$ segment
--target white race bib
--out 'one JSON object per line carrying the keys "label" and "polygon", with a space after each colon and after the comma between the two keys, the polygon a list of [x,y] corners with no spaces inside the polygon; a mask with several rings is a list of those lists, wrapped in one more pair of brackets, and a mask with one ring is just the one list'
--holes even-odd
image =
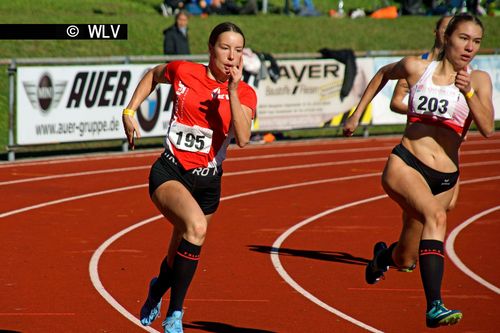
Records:
{"label": "white race bib", "polygon": [[197,125],[191,126],[182,124],[175,121],[171,124],[168,137],[170,142],[178,149],[186,151],[195,152],[200,152],[208,154],[211,148],[213,131],[210,129],[201,127]]}

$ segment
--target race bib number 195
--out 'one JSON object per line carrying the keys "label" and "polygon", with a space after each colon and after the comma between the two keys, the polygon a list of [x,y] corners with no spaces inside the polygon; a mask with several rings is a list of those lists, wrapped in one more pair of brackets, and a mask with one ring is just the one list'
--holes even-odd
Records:
{"label": "race bib number 195", "polygon": [[212,142],[212,138],[213,130],[205,128],[196,125],[192,126],[181,124],[177,122],[173,122],[170,127],[169,136],[169,141],[178,149],[192,152],[196,152],[209,153]]}

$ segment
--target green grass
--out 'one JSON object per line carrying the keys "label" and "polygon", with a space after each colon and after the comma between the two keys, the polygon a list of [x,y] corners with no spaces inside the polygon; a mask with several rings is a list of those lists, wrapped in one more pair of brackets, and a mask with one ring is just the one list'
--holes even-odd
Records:
{"label": "green grass", "polygon": [[[281,14],[284,1],[272,0],[269,3],[269,13],[255,16],[211,16],[207,18],[194,17],[190,18],[190,46],[193,54],[206,54],[208,34],[214,25],[223,21],[233,21],[243,29],[247,39],[247,46],[256,50],[275,54],[280,53],[311,53],[325,47],[334,49],[351,48],[357,51],[388,50],[424,50],[433,44],[433,27],[437,18],[429,16],[407,16],[392,20],[379,20],[363,18],[353,20],[332,18],[326,15],[329,9],[337,8],[338,0],[313,0],[317,8],[324,15],[317,17],[308,17],[288,16]],[[52,57],[78,57],[144,55],[162,55],[162,30],[173,23],[173,18],[165,18],[159,14],[159,5],[162,0],[110,0],[106,1],[90,0],[39,0],[35,1],[21,0],[0,0],[0,23],[117,23],[128,24],[129,39],[124,41],[84,41],[80,40],[14,41],[0,40],[0,59]],[[7,66],[0,66],[0,152],[5,152],[8,138],[8,95]],[[500,17],[481,17],[487,31],[482,45],[483,49],[499,48],[500,44]],[[350,0],[345,2],[346,9],[363,8],[368,11],[378,8],[385,2],[374,0]],[[387,1],[391,4],[399,6],[399,2]]]}

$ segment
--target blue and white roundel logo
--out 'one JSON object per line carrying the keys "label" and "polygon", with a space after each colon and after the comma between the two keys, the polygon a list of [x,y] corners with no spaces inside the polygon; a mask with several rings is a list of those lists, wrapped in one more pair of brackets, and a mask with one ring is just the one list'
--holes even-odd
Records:
{"label": "blue and white roundel logo", "polygon": [[137,113],[138,121],[141,128],[143,130],[146,132],[150,132],[155,126],[158,120],[160,114],[161,100],[161,91],[160,87],[157,87],[154,93],[149,96],[140,106]]}

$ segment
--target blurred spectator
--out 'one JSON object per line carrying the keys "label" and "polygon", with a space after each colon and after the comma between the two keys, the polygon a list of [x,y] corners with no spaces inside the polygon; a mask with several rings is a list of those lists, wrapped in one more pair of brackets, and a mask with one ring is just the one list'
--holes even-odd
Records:
{"label": "blurred spectator", "polygon": [[241,6],[234,0],[199,0],[199,6],[201,9],[203,14],[214,15],[212,14],[221,15],[256,15],[258,11],[257,0],[246,0],[245,5]]}
{"label": "blurred spectator", "polygon": [[293,11],[296,15],[303,16],[319,16],[320,14],[315,8],[314,4],[313,4],[312,0],[304,0],[304,7],[300,7],[300,0],[293,0],[292,4],[293,6]]}
{"label": "blurred spectator", "polygon": [[258,12],[258,7],[257,0],[246,0],[245,4],[240,8],[240,12],[238,12],[242,15],[256,15]]}
{"label": "blurred spectator", "polygon": [[401,15],[425,15],[424,3],[423,0],[402,0],[400,9]]}
{"label": "blurred spectator", "polygon": [[201,0],[206,3],[206,7],[205,12],[210,15],[214,14],[221,15],[235,15],[240,14],[241,9],[238,5],[234,0]]}
{"label": "blurred spectator", "polygon": [[187,12],[183,11],[179,11],[175,17],[175,23],[171,26],[164,30],[164,45],[163,49],[165,54],[173,55],[174,54],[190,54],[188,38],[188,16]]}
{"label": "blurred spectator", "polygon": [[163,16],[167,17],[168,16],[176,15],[179,11],[185,8],[185,6],[186,0],[164,0],[164,1],[160,6]]}
{"label": "blurred spectator", "polygon": [[190,14],[196,16],[205,16],[208,14],[207,10],[208,10],[207,6],[207,2],[204,0],[186,0],[186,9],[189,13]]}

